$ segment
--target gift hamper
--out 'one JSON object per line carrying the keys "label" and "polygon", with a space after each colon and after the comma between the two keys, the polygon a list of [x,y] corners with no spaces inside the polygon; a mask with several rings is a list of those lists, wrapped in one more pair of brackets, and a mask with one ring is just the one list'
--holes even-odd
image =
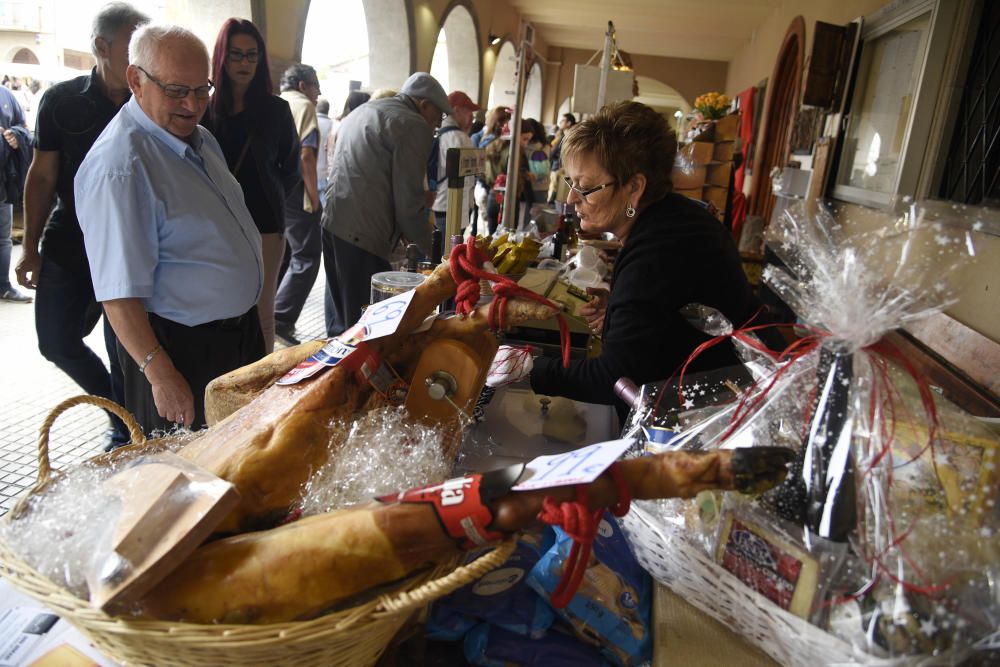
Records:
{"label": "gift hamper", "polygon": [[646,451],[682,450],[699,451],[765,445],[790,447],[798,453],[783,484],[757,498],[702,493],[696,499],[639,502],[622,521],[641,563],[655,578],[784,665],[843,664],[892,665],[991,664],[1000,645],[1000,547],[998,506],[1000,439],[982,423],[935,394],[913,364],[884,334],[951,305],[962,270],[973,262],[975,231],[994,222],[989,211],[931,203],[906,203],[871,231],[847,230],[824,210],[789,209],[769,227],[768,242],[785,266],[765,269],[765,281],[799,316],[798,337],[781,353],[771,353],[760,341],[761,326],[734,327],[706,308],[691,307],[712,344],[734,344],[745,364],[729,378],[684,376],[637,390],[625,432],[644,439]]}

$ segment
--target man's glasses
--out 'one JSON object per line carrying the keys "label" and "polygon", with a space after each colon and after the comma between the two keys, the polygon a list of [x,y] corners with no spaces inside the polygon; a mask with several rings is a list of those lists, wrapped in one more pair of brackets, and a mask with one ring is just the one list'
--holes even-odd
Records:
{"label": "man's glasses", "polygon": [[145,74],[147,77],[161,88],[166,96],[173,98],[180,99],[186,98],[189,94],[193,92],[196,99],[203,100],[209,98],[215,85],[209,80],[207,85],[192,87],[176,84],[165,84],[141,67],[136,65],[137,69]]}
{"label": "man's glasses", "polygon": [[593,194],[606,188],[615,186],[617,183],[613,181],[587,189],[582,189],[574,185],[572,181],[569,177],[563,177],[564,182],[569,188],[583,199],[583,201],[589,204],[588,196]]}
{"label": "man's glasses", "polygon": [[243,52],[238,50],[232,49],[234,50],[229,50],[227,56],[229,61],[233,63],[239,63],[244,60],[252,64],[258,62],[259,56],[259,52],[254,50],[254,51]]}

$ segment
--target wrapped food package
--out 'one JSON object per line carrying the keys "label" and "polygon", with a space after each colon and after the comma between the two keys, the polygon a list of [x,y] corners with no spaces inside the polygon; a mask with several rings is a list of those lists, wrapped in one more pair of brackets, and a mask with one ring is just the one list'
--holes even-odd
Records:
{"label": "wrapped food package", "polygon": [[1000,438],[977,420],[932,391],[913,364],[885,335],[906,323],[940,312],[953,303],[964,272],[975,259],[974,235],[989,211],[931,203],[907,202],[872,230],[848,234],[844,224],[825,211],[792,207],[768,229],[768,242],[785,266],[765,269],[765,281],[799,316],[799,338],[781,354],[767,355],[751,328],[741,331],[703,318],[702,327],[719,344],[734,344],[747,366],[728,381],[677,377],[667,384],[642,388],[625,430],[646,438],[649,451],[743,447],[753,444],[790,447],[799,452],[784,483],[754,500],[704,494],[695,501],[664,501],[648,508],[662,525],[683,531],[688,540],[705,548],[714,561],[776,605],[814,623],[871,659],[890,658],[913,664],[928,657],[953,662],[979,650],[995,649],[1000,613],[1000,479],[997,468]]}

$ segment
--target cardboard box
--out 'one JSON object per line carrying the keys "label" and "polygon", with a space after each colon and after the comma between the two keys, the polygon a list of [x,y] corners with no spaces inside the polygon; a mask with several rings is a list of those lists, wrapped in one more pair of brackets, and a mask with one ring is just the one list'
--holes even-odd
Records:
{"label": "cardboard box", "polygon": [[674,168],[671,173],[671,178],[675,189],[691,189],[700,188],[705,184],[707,171],[706,167],[700,166],[686,171],[677,167]]}
{"label": "cardboard box", "polygon": [[706,172],[706,177],[705,184],[728,188],[729,186],[732,169],[732,162],[725,162],[727,163],[713,164],[708,166]]}
{"label": "cardboard box", "polygon": [[735,145],[734,141],[723,141],[714,144],[712,159],[713,162],[725,162],[732,161],[734,156],[734,149]]}
{"label": "cardboard box", "polygon": [[710,142],[694,141],[686,145],[681,149],[680,154],[685,158],[696,165],[705,165],[713,160],[714,145]]}
{"label": "cardboard box", "polygon": [[710,186],[706,186],[703,190],[703,201],[704,201],[714,204],[721,212],[725,212],[728,192],[728,187]]}
{"label": "cardboard box", "polygon": [[740,120],[739,114],[730,114],[715,122],[715,142],[729,141],[734,140],[738,135]]}

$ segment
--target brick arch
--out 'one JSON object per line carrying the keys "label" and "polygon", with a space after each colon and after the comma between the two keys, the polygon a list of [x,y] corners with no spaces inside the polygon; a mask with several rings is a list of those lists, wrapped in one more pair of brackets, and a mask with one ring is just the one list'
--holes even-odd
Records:
{"label": "brick arch", "polygon": [[35,54],[30,48],[22,47],[15,52],[11,58],[11,63],[28,64],[33,64],[37,65],[40,62]]}

